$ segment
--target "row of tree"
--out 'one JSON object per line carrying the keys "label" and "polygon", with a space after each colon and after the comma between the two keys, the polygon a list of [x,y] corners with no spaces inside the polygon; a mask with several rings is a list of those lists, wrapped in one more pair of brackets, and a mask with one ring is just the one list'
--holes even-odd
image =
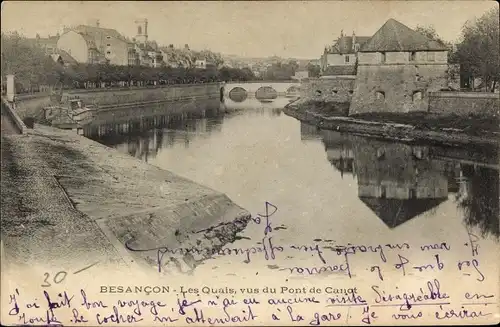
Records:
{"label": "row of tree", "polygon": [[[472,88],[479,87],[488,91],[494,92],[497,87],[500,83],[500,76],[499,41],[500,37],[499,32],[499,8],[496,7],[478,18],[467,22],[463,26],[460,40],[455,46],[450,42],[444,41],[436,32],[433,27],[426,27],[418,26],[416,30],[432,39],[450,48],[448,60],[450,64],[455,64],[460,67],[460,71],[450,71],[451,74],[460,74],[462,79],[472,83],[468,86]],[[481,79],[480,85],[474,85],[474,80]]]}
{"label": "row of tree", "polygon": [[[72,88],[88,88],[114,86],[124,86],[199,83],[222,81],[248,81],[256,78],[251,70],[230,68],[225,67],[217,68],[223,62],[219,55],[206,50],[200,52],[182,51],[178,49],[172,49],[172,53],[184,53],[188,58],[187,68],[182,67],[176,68],[165,66],[156,68],[139,66],[118,66],[106,64],[79,64],[68,66],[63,65],[44,53],[44,51],[29,40],[15,33],[7,34],[1,33],[1,64],[2,78],[9,74],[16,74],[16,91],[20,93],[37,91],[42,86]],[[190,68],[197,57],[207,57],[215,63],[214,67],[207,69]],[[178,59],[179,64],[185,64],[184,59]],[[3,79],[2,89],[5,85]],[[177,60],[173,56],[171,60]]]}

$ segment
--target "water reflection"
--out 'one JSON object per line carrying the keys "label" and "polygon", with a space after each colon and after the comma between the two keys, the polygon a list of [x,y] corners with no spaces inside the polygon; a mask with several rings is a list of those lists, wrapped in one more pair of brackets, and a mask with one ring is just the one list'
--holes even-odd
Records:
{"label": "water reflection", "polygon": [[357,182],[359,199],[368,207],[390,228],[394,228],[426,212],[432,212],[442,203],[451,199],[463,213],[465,223],[471,227],[478,227],[484,236],[490,234],[499,237],[499,169],[491,161],[496,162],[495,149],[476,149],[474,157],[481,158],[486,152],[488,160],[471,161],[471,148],[462,149],[462,159],[457,155],[461,152],[456,148],[452,149],[454,156],[446,157],[447,149],[436,146],[414,145],[383,141],[329,131],[318,131],[305,127],[300,128],[306,134],[305,138],[321,135],[325,148],[327,158],[335,169],[339,171],[342,177],[347,173]]}
{"label": "water reflection", "polygon": [[[110,125],[94,126],[87,136],[131,155],[225,193],[238,204],[253,212],[261,209],[262,201],[272,199],[279,205],[283,215],[293,217],[287,225],[290,239],[303,238],[304,242],[316,238],[323,232],[328,239],[341,226],[342,233],[337,238],[352,236],[367,227],[363,237],[391,237],[390,230],[411,237],[415,226],[420,226],[422,233],[431,233],[442,224],[457,234],[463,223],[475,229],[480,229],[484,236],[491,235],[499,238],[499,186],[498,149],[473,147],[465,148],[424,144],[413,145],[372,139],[323,130],[299,122],[283,114],[282,109],[289,99],[279,98],[271,103],[261,103],[256,99],[248,99],[236,105],[227,100],[221,112],[207,113],[206,117],[154,116],[137,121],[130,121],[122,127]],[[315,224],[307,223],[314,218]]]}
{"label": "water reflection", "polygon": [[135,120],[130,120],[124,123],[118,124],[104,124],[87,127],[84,133],[86,137],[115,148],[122,152],[143,160],[147,162],[156,157],[161,149],[169,148],[180,145],[188,148],[192,138],[207,138],[210,134],[220,132],[224,118],[224,113],[211,112],[204,118],[183,117],[178,115],[163,116],[154,116],[140,119],[139,121]]}
{"label": "water reflection", "polygon": [[225,98],[223,106],[228,111],[241,110],[264,109],[281,109],[287,104],[296,98],[279,97],[274,99],[267,99],[247,98],[243,101],[234,101],[229,98]]}

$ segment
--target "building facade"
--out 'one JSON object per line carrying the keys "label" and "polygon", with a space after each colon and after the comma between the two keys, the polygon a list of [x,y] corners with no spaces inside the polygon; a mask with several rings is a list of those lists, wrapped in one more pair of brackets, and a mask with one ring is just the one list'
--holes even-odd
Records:
{"label": "building facade", "polygon": [[394,19],[389,19],[365,44],[358,53],[356,84],[353,98],[350,109],[350,114],[355,114],[369,112],[397,112],[426,111],[428,106],[428,92],[437,91],[447,87],[447,74],[448,70],[447,57],[447,47],[411,29]]}
{"label": "building facade", "polygon": [[59,38],[59,33],[55,36],[50,36],[50,35],[46,38],[42,38],[37,33],[36,38],[30,39],[29,40],[32,45],[40,47],[45,53],[45,54],[49,56],[58,53],[57,43]]}
{"label": "building facade", "polygon": [[66,52],[78,62],[91,64],[106,63],[114,65],[128,66],[139,65],[154,67],[160,67],[163,61],[163,56],[156,43],[148,41],[148,23],[147,19],[140,19],[135,22],[137,26],[137,35],[131,40],[126,38],[114,29],[102,28],[97,20],[94,26],[86,25],[81,25],[66,29],[57,42],[57,48]]}
{"label": "building facade", "polygon": [[341,34],[334,45],[330,47],[326,47],[324,52],[320,60],[321,71],[322,75],[356,75],[356,68],[357,54],[360,49],[370,38],[366,36],[356,36],[354,32],[353,32],[352,36],[345,36],[342,31]]}
{"label": "building facade", "polygon": [[132,46],[129,41],[114,29],[100,28],[98,21],[95,26],[81,25],[68,29],[62,34],[57,43],[58,48],[65,51],[74,58],[77,62],[93,64],[106,62],[115,65],[127,65],[134,60],[134,55],[131,50]]}

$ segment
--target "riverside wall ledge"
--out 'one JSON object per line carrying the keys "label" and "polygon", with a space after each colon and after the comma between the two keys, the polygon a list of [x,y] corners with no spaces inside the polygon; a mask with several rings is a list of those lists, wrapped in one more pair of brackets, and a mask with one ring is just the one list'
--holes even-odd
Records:
{"label": "riverside wall ledge", "polygon": [[421,142],[443,144],[490,146],[499,146],[500,133],[492,132],[486,133],[482,136],[475,136],[457,131],[451,130],[445,132],[439,131],[420,130],[411,125],[379,122],[362,120],[349,117],[327,117],[305,110],[296,110],[292,103],[284,108],[284,113],[305,123],[316,126],[322,129],[326,129],[358,135],[383,139],[394,140],[405,142]]}
{"label": "riverside wall ledge", "polygon": [[[185,101],[190,100],[220,98],[220,90],[223,84],[221,83],[206,83],[202,84],[188,84],[122,88],[90,89],[63,90],[62,99],[63,105],[67,105],[67,102],[71,99],[80,99],[86,104],[90,104],[100,108],[118,108],[121,106],[130,106],[138,104],[151,104],[165,102]],[[16,110],[18,114],[21,118],[30,117],[39,117],[44,107],[57,104],[52,101],[49,94],[42,94],[38,95],[26,95],[17,97]]]}
{"label": "riverside wall ledge", "polygon": [[158,269],[157,251],[133,252],[126,249],[125,243],[136,249],[150,249],[159,247],[178,248],[191,248],[199,250],[188,256],[182,254],[165,256],[164,264],[173,256],[188,271],[236,238],[236,234],[244,229],[250,220],[249,212],[233,203],[226,195],[151,165],[71,132],[35,124],[35,128],[22,135],[2,135],[2,193],[1,202],[3,251],[8,265],[38,265],[71,271],[76,265],[80,266],[98,261],[103,265],[135,268]]}
{"label": "riverside wall ledge", "polygon": [[27,126],[25,124],[14,109],[12,104],[7,101],[6,97],[2,96],[1,98],[2,104],[1,104],[3,108],[7,114],[14,123],[14,124],[20,133],[22,134],[26,133],[27,130]]}

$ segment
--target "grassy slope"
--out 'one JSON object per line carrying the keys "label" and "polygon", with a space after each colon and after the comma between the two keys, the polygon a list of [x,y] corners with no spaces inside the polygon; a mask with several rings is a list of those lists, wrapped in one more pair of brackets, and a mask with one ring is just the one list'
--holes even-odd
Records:
{"label": "grassy slope", "polygon": [[[453,129],[461,130],[466,133],[476,135],[482,132],[500,132],[500,121],[498,116],[492,116],[474,115],[462,116],[455,114],[445,115],[427,112],[391,113],[378,112],[380,113],[365,113],[349,116],[353,118],[372,121],[412,125],[419,129],[428,130]],[[331,103],[315,101],[299,104],[298,110],[313,112],[328,117],[348,117],[349,103]]]}

